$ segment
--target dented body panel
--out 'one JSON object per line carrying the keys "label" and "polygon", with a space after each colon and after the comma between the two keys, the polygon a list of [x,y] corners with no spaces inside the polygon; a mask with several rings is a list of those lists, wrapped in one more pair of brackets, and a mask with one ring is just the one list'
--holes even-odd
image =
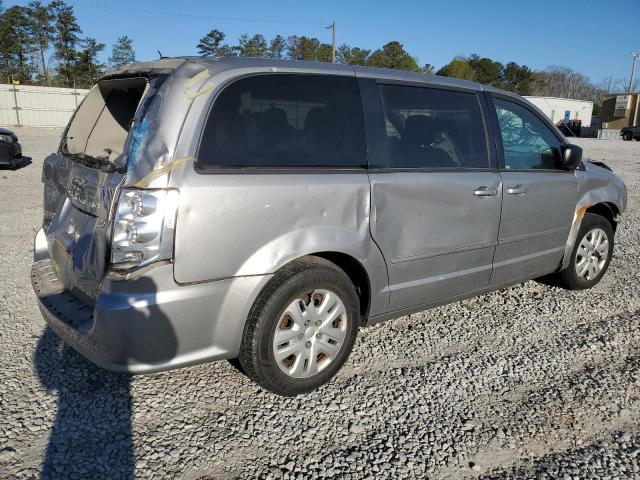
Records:
{"label": "dented body panel", "polygon": [[496,172],[425,172],[371,173],[374,211],[371,223],[372,236],[380,247],[387,261],[391,296],[390,310],[399,310],[416,305],[416,301],[427,303],[456,295],[489,284],[500,219],[500,199],[499,195],[482,198],[475,197],[470,193],[480,185],[499,190],[501,186],[500,177]]}
{"label": "dented body panel", "polygon": [[577,182],[577,200],[570,229],[565,247],[562,263],[562,268],[566,268],[570,260],[570,254],[575,243],[582,219],[588,208],[601,204],[605,204],[612,208],[612,212],[615,218],[623,213],[627,206],[627,190],[623,181],[609,170],[586,160],[581,167],[575,171]]}
{"label": "dented body panel", "polygon": [[230,277],[263,275],[272,273],[291,261],[301,256],[324,252],[344,253],[358,260],[370,274],[372,293],[371,314],[386,312],[388,294],[384,259],[369,234],[370,198],[369,180],[366,173],[338,174],[254,174],[248,175],[226,174],[201,174],[190,168],[182,177],[180,202],[175,243],[175,278],[178,283],[195,283]]}
{"label": "dented body panel", "polygon": [[[246,318],[257,296],[276,271],[297,258],[317,254],[341,254],[355,261],[366,274],[369,304],[363,311],[363,322],[372,323],[486,291],[565,267],[586,208],[601,203],[611,205],[617,215],[626,209],[626,189],[613,173],[589,163],[574,172],[538,174],[539,185],[530,184],[531,196],[506,200],[503,190],[512,183],[524,183],[517,172],[501,172],[497,168],[460,172],[398,172],[364,167],[359,169],[235,170],[203,171],[196,162],[202,133],[211,108],[222,91],[237,79],[256,74],[299,73],[382,79],[480,92],[493,90],[471,82],[408,73],[367,69],[345,65],[243,58],[182,58],[137,63],[107,72],[104,82],[141,78],[148,82],[130,123],[119,126],[127,130],[122,152],[113,151],[97,165],[70,156],[64,145],[81,150],[83,142],[64,135],[60,151],[47,157],[43,166],[44,200],[43,228],[36,237],[32,280],[44,318],[61,337],[84,355],[105,368],[136,373],[153,372],[238,355]],[[172,189],[179,192],[172,258],[128,273],[116,272],[109,263],[115,212],[123,189]],[[494,196],[474,197],[474,189],[483,186],[496,191]],[[98,103],[109,89],[96,87],[90,100]]]}
{"label": "dented body panel", "polygon": [[43,226],[46,236],[53,265],[62,284],[69,290],[77,293],[86,299],[94,300],[106,271],[111,228],[109,217],[116,191],[123,178],[121,174],[104,172],[88,167],[59,154],[52,154],[44,160],[42,179],[44,186],[44,213]]}

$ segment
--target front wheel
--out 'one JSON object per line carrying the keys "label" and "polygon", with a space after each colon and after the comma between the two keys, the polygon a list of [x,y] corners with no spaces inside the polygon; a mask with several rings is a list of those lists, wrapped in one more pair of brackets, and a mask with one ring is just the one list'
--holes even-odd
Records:
{"label": "front wheel", "polygon": [[632,140],[633,136],[631,132],[624,132],[622,136],[623,140],[628,141]]}
{"label": "front wheel", "polygon": [[562,282],[568,289],[589,289],[599,282],[609,266],[613,252],[614,240],[614,233],[611,223],[603,216],[591,213],[586,213],[582,221],[575,244],[572,251],[570,265],[558,274]]}
{"label": "front wheel", "polygon": [[277,272],[260,293],[250,312],[244,332],[238,359],[245,374],[254,381],[273,393],[286,396],[291,396],[311,391],[330,380],[347,360],[355,341],[359,325],[359,301],[355,288],[346,273],[334,264],[318,257],[307,257],[293,262]]}

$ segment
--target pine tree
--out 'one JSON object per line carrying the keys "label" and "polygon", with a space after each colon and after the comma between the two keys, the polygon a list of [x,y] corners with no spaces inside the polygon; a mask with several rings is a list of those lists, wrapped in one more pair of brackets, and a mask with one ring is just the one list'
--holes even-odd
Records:
{"label": "pine tree", "polygon": [[280,59],[284,58],[286,47],[286,43],[285,38],[278,34],[271,41],[269,45],[269,49],[268,56],[272,58]]}
{"label": "pine tree", "polygon": [[319,47],[320,47],[320,42],[317,38],[313,38],[304,36],[294,36],[296,35],[287,37],[287,51],[289,59],[298,60],[316,60]]}
{"label": "pine tree", "polygon": [[225,39],[225,35],[221,30],[213,29],[208,34],[201,38],[199,43],[197,46],[199,54],[204,57],[209,56],[227,56],[234,55],[234,51],[233,48],[227,45],[221,45],[221,42]]}
{"label": "pine tree", "polygon": [[117,67],[131,63],[136,62],[135,53],[133,46],[133,41],[130,37],[126,36],[119,37],[112,48],[112,54],[108,61],[111,67]]}
{"label": "pine tree", "polygon": [[252,57],[258,58],[268,56],[268,48],[267,43],[263,35],[259,34],[255,34],[252,38],[245,34],[244,34],[239,38],[239,42],[238,46],[234,47],[239,56]]}
{"label": "pine tree", "polygon": [[78,53],[78,59],[73,69],[76,83],[77,86],[86,88],[94,85],[102,74],[105,66],[97,60],[98,53],[104,49],[105,45],[96,41],[94,38],[88,38],[82,41],[82,47]]}
{"label": "pine tree", "polygon": [[55,0],[49,4],[55,16],[55,38],[53,42],[55,53],[55,57],[58,62],[58,74],[65,86],[74,87],[75,66],[78,61],[79,53],[77,49],[80,43],[80,35],[82,31],[79,26],[72,7],[66,4],[61,0]]}
{"label": "pine tree", "polygon": [[45,53],[48,48],[55,37],[55,15],[51,8],[42,4],[40,1],[33,1],[28,4],[28,12],[35,44],[37,47],[40,59],[41,74],[44,79],[45,84],[49,85],[48,67],[45,58]]}
{"label": "pine tree", "polygon": [[391,41],[386,44],[380,49],[372,53],[367,62],[368,66],[412,71],[419,72],[420,70],[416,61],[409,53],[405,51],[403,45],[396,41]]}
{"label": "pine tree", "polygon": [[32,26],[30,22],[27,8],[19,6],[12,6],[0,15],[0,66],[3,75],[10,81],[16,80],[25,83],[31,81],[35,68],[32,61],[32,57],[36,50],[33,38]]}

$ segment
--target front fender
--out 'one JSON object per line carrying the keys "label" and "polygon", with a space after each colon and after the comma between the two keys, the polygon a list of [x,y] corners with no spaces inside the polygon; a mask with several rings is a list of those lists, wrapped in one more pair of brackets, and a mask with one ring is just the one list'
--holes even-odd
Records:
{"label": "front fender", "polygon": [[583,219],[585,214],[590,207],[600,204],[614,205],[615,209],[614,214],[620,214],[625,211],[627,203],[627,193],[625,185],[617,176],[605,169],[594,165],[588,165],[584,171],[577,172],[578,182],[578,193],[579,197],[576,207],[570,231],[566,242],[564,255],[561,269],[568,267],[571,258],[571,254]]}

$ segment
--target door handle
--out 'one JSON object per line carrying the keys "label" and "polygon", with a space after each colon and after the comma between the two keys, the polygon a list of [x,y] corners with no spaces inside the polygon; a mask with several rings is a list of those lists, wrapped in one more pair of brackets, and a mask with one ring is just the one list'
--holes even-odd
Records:
{"label": "door handle", "polygon": [[526,193],[527,192],[527,188],[526,186],[521,184],[518,184],[513,187],[508,187],[506,190],[507,194],[521,195]]}
{"label": "door handle", "polygon": [[473,196],[496,196],[498,192],[498,188],[489,188],[485,186],[482,186],[473,191]]}

